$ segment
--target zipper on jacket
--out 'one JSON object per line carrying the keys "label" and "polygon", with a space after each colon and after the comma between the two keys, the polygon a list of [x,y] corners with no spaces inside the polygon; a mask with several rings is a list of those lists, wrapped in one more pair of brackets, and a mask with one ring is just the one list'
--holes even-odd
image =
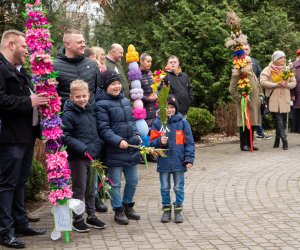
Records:
{"label": "zipper on jacket", "polygon": [[[170,171],[171,173],[173,168],[172,163],[173,163],[172,158],[173,151],[172,148],[172,139],[171,137],[170,144],[170,148],[169,146],[170,154]],[[172,135],[171,132],[170,134]]]}
{"label": "zipper on jacket", "polygon": [[92,130],[93,130],[89,117],[88,111],[86,112],[85,113],[88,120],[89,126],[91,128],[91,133],[92,141],[91,139],[92,143],[91,144],[93,153],[93,157],[96,157],[94,146],[94,144],[93,131]]}

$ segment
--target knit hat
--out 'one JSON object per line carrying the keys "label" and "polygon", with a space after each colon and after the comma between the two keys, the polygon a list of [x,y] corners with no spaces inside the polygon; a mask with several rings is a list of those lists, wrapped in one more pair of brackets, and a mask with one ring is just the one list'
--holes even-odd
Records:
{"label": "knit hat", "polygon": [[175,107],[176,111],[175,113],[177,113],[178,108],[178,104],[177,100],[173,95],[169,95],[167,99],[167,104],[173,105]]}
{"label": "knit hat", "polygon": [[300,56],[300,50],[299,48],[296,52],[296,55],[299,56]]}
{"label": "knit hat", "polygon": [[272,62],[276,62],[279,58],[286,57],[285,53],[282,51],[275,51],[272,56]]}
{"label": "knit hat", "polygon": [[107,90],[108,87],[112,82],[117,81],[121,81],[120,78],[119,74],[114,71],[114,70],[109,69],[105,71],[101,74],[101,79],[102,85],[104,90]]}

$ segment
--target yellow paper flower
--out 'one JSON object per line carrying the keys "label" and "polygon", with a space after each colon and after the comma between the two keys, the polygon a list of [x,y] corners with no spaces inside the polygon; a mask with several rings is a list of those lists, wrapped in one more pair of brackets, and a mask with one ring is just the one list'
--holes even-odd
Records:
{"label": "yellow paper flower", "polygon": [[126,55],[126,61],[127,63],[138,62],[139,60],[139,54],[136,50],[134,46],[131,43],[128,47]]}

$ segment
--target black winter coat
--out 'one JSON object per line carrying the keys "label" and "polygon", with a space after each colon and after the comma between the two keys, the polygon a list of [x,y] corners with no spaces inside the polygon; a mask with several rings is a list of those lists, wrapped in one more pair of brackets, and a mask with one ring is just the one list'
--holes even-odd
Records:
{"label": "black winter coat", "polygon": [[140,138],[134,122],[133,121],[132,112],[130,102],[126,97],[125,99],[123,92],[122,92],[116,97],[107,93],[102,89],[98,88],[96,94],[95,101],[96,99],[96,113],[98,133],[104,141],[106,146],[105,149],[104,164],[109,167],[126,167],[133,166],[139,163],[140,157],[138,150],[135,148],[129,147],[126,149],[120,149],[119,146],[121,140],[125,140],[129,144],[136,145],[140,145]]}
{"label": "black winter coat", "polygon": [[141,71],[142,73],[141,86],[144,92],[144,95],[142,99],[144,106],[144,107],[146,110],[146,115],[147,113],[146,119],[145,119],[149,127],[151,128],[153,121],[156,117],[157,112],[158,108],[158,101],[156,100],[149,100],[149,97],[153,92],[151,85],[153,84],[152,73],[151,71]]}
{"label": "black winter coat", "polygon": [[35,134],[37,127],[32,127],[33,117],[33,110],[30,95],[30,88],[33,89],[29,75],[24,68],[21,68],[20,72],[8,61],[5,58],[1,52],[0,54],[0,118],[1,122],[0,131],[0,143],[32,143],[37,134]]}
{"label": "black winter coat", "polygon": [[86,108],[84,109],[75,104],[70,100],[66,100],[64,107],[64,111],[62,116],[64,137],[63,138],[63,142],[67,147],[67,152],[69,156],[69,160],[76,159],[86,159],[84,153],[87,152],[95,159],[99,159],[102,150],[104,146],[103,141],[98,137],[97,129],[95,113],[91,105],[87,104]]}
{"label": "black winter coat", "polygon": [[69,58],[65,56],[65,50],[63,46],[59,52],[56,60],[54,63],[54,70],[58,72],[58,76],[57,80],[59,83],[57,87],[58,94],[62,99],[62,106],[66,100],[69,99],[70,91],[70,85],[73,80],[80,79],[88,83],[89,89],[91,96],[90,101],[93,102],[94,100],[94,94],[97,87],[101,85],[101,81],[100,72],[98,67],[95,62],[83,56],[75,58]]}
{"label": "black winter coat", "polygon": [[186,115],[190,106],[192,102],[193,97],[192,86],[191,82],[187,74],[183,72],[180,72],[177,76],[174,72],[168,71],[167,72],[166,81],[168,81],[170,85],[170,94],[174,95],[176,98],[178,102],[178,110],[182,115]]}

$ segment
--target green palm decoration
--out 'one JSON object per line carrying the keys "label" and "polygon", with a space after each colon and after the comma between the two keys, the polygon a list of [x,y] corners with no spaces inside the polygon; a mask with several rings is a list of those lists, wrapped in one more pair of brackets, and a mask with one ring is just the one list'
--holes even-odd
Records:
{"label": "green palm decoration", "polygon": [[169,92],[169,86],[165,85],[161,88],[161,89],[158,94],[158,99],[159,111],[159,115],[163,128],[163,132],[166,132],[167,120],[167,99]]}

